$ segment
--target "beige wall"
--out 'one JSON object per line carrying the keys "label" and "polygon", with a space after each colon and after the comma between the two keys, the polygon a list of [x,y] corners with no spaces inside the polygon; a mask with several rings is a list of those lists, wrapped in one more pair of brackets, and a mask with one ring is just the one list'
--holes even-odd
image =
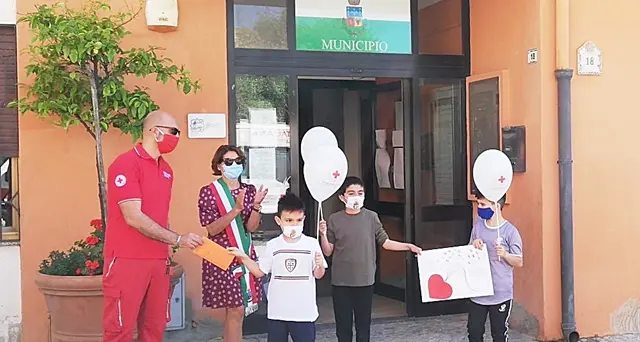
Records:
{"label": "beige wall", "polygon": [[[573,109],[574,191],[576,261],[576,305],[578,326],[583,335],[630,332],[640,332],[640,275],[638,271],[637,247],[640,240],[640,231],[636,214],[640,212],[640,202],[637,198],[637,171],[640,166],[640,155],[634,152],[640,119],[636,103],[637,95],[635,80],[640,77],[640,71],[636,66],[636,58],[640,52],[636,13],[640,13],[640,2],[632,0],[618,0],[614,3],[591,0],[571,0],[571,33],[572,67],[576,70],[576,51],[586,40],[591,40],[602,50],[604,63],[602,76],[574,76],[572,101]],[[617,312],[627,301],[629,306]]]}
{"label": "beige wall", "polygon": [[[75,128],[66,132],[27,114],[20,119],[20,178],[22,255],[23,342],[47,342],[48,323],[44,299],[35,286],[34,277],[39,263],[53,249],[65,249],[89,232],[88,221],[99,216],[93,144],[91,138],[81,129]],[[126,43],[139,46],[153,45],[166,48],[165,54],[179,64],[184,64],[202,81],[203,91],[196,95],[186,97],[172,85],[160,85],[151,81],[143,83],[151,88],[150,92],[161,108],[176,115],[186,132],[186,115],[191,112],[227,113],[226,16],[225,1],[191,0],[180,4],[180,26],[175,33],[159,33],[148,31],[143,15],[128,26],[133,34]],[[204,233],[198,222],[197,199],[199,188],[210,181],[210,161],[214,150],[225,141],[204,139],[188,140],[185,133],[176,151],[167,157],[175,173],[175,180],[171,211],[172,228],[180,232],[192,231]],[[195,308],[201,307],[201,268],[199,260],[189,252],[180,251],[176,260],[185,266],[187,277],[187,295]],[[105,162],[110,163],[116,155],[132,147],[131,139],[114,131],[105,136]],[[18,4],[18,14],[31,11],[35,3],[54,3],[59,1],[21,0]],[[19,50],[26,48],[31,40],[26,26],[20,24],[18,35]],[[20,81],[24,82],[24,68],[27,63],[26,55],[19,58]],[[109,1],[115,9],[123,8],[124,0]]]}
{"label": "beige wall", "polygon": [[[471,76],[504,71],[508,77],[501,99],[506,102],[507,111],[502,114],[502,126],[526,125],[527,172],[515,175],[510,193],[510,202],[506,210],[506,217],[518,227],[524,242],[525,267],[516,271],[515,282],[516,301],[524,308],[514,316],[518,326],[543,338],[560,338],[560,283],[558,207],[556,124],[554,95],[555,83],[553,74],[554,66],[554,42],[550,39],[549,30],[553,28],[553,7],[548,7],[549,1],[471,0]],[[540,52],[539,63],[527,65],[527,50],[538,47]]]}
{"label": "beige wall", "polygon": [[16,24],[16,0],[2,0],[0,3],[0,25],[5,24]]}

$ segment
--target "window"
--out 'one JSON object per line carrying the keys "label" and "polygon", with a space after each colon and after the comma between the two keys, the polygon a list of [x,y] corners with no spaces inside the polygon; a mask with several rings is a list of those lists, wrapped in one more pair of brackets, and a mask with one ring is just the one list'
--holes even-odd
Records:
{"label": "window", "polygon": [[431,84],[426,80],[422,79],[420,83],[420,96],[422,115],[421,138],[421,177],[424,206],[455,205],[466,202],[465,184],[461,181],[464,171],[463,164],[459,162],[461,156],[460,152],[463,132],[460,128],[462,124],[462,87],[461,83],[449,84]]}
{"label": "window", "polygon": [[[506,81],[506,71],[505,71],[472,76],[467,78],[467,98],[468,102],[467,111],[467,134],[468,148],[467,152],[468,158],[468,176],[472,174],[473,166],[477,157],[486,150],[491,149],[501,149],[501,119],[505,111],[505,103],[501,99],[504,94],[504,98],[508,98],[508,94],[504,92]],[[471,176],[469,176],[467,188],[468,192],[468,199],[474,199],[474,193],[477,189],[473,181]]]}
{"label": "window", "polygon": [[257,49],[267,49],[284,50],[288,49],[287,36],[287,15],[286,0],[234,0],[234,44],[235,48]]}
{"label": "window", "polygon": [[235,79],[236,99],[236,143],[244,152],[247,159],[246,167],[242,177],[243,181],[258,186],[262,185],[269,189],[268,195],[262,203],[263,213],[268,214],[263,217],[262,231],[279,233],[280,230],[271,216],[277,212],[277,203],[281,195],[285,194],[291,172],[290,132],[289,119],[289,85],[287,76],[277,76],[237,75]]}
{"label": "window", "polygon": [[17,175],[17,158],[0,157],[0,222],[1,230],[0,241],[14,241],[19,240],[18,220],[18,195],[17,186],[18,182]]}
{"label": "window", "polygon": [[462,0],[418,0],[418,42],[420,54],[447,55],[463,55],[462,28]]}
{"label": "window", "polygon": [[17,186],[18,182],[17,175],[18,138],[18,113],[16,109],[6,108],[7,104],[17,98],[17,62],[16,29],[15,25],[0,25],[0,229],[0,241],[15,241],[19,239],[18,228],[18,198]]}

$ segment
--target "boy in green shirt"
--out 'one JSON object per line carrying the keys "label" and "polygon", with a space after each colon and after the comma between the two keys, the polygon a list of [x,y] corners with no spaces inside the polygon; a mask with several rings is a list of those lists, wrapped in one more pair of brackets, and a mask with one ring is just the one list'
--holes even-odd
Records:
{"label": "boy in green shirt", "polygon": [[332,292],[338,342],[351,342],[353,334],[353,321],[355,316],[356,336],[356,342],[370,342],[370,333],[371,315],[376,266],[376,247],[381,246],[384,250],[397,251],[410,251],[419,255],[422,249],[412,244],[394,241],[389,238],[382,225],[376,212],[363,208],[365,190],[363,182],[358,177],[347,177],[339,193],[339,198],[345,205],[345,210],[334,213],[329,218],[328,222],[320,222],[321,246],[325,255],[329,256],[333,255],[333,261],[331,269]]}

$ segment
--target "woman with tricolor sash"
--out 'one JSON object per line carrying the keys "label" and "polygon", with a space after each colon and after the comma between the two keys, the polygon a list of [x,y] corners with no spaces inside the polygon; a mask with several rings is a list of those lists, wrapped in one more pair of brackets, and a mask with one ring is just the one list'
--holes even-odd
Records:
{"label": "woman with tricolor sash", "polygon": [[[268,192],[261,187],[258,191],[254,185],[242,183],[240,179],[246,160],[244,154],[237,146],[223,145],[218,148],[213,157],[211,164],[213,175],[220,177],[200,189],[198,205],[201,225],[208,231],[209,238],[224,248],[235,247],[242,250],[254,260],[257,260],[250,234],[258,229],[261,219],[261,204]],[[216,318],[224,322],[224,342],[242,342],[242,325],[244,317],[255,311],[263,296],[260,280],[251,275],[245,266],[234,260],[228,270],[223,270],[203,259],[202,282],[203,306],[214,310]]]}

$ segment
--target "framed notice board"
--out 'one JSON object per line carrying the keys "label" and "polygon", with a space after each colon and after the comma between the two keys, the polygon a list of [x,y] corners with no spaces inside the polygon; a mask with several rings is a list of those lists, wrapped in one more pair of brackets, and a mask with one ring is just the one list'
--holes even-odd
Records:
{"label": "framed notice board", "polygon": [[467,79],[467,152],[468,182],[467,187],[468,199],[472,200],[475,199],[474,193],[476,189],[473,179],[473,166],[476,159],[481,153],[488,149],[501,149],[502,134],[501,123],[506,110],[505,92],[506,72],[498,72],[484,75],[472,76]]}

